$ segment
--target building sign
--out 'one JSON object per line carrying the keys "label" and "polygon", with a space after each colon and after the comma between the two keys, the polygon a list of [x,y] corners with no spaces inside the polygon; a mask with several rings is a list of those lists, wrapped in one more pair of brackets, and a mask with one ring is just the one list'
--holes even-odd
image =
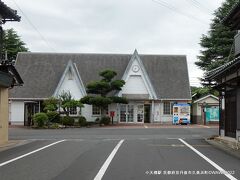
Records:
{"label": "building sign", "polygon": [[219,121],[219,108],[217,107],[207,107],[206,110],[206,122],[213,121]]}

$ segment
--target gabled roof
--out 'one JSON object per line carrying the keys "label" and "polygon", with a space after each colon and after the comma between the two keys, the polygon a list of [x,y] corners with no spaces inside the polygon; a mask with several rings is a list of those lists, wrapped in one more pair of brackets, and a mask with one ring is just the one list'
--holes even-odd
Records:
{"label": "gabled roof", "polygon": [[230,26],[232,30],[233,29],[237,30],[240,29],[240,0],[239,2],[235,4],[231,10],[223,20],[223,24],[227,25],[225,26]]}
{"label": "gabled roof", "polygon": [[[52,96],[59,82],[70,59],[75,63],[80,76],[85,87],[90,81],[97,80],[100,78],[98,74],[100,70],[111,69],[117,72],[117,79],[122,79],[124,73],[132,56],[131,54],[102,54],[54,53],[34,53],[26,52],[24,53],[19,53],[16,62],[16,67],[23,79],[25,83],[23,87],[17,87],[11,90],[10,94],[10,98],[46,98]],[[184,99],[188,100],[191,99],[186,56],[182,55],[139,55],[155,91],[158,99]]]}
{"label": "gabled roof", "polygon": [[3,23],[5,23],[7,21],[20,21],[21,17],[17,15],[17,11],[12,9],[5,4],[0,0],[0,16],[2,19]]}
{"label": "gabled roof", "polygon": [[240,56],[231,61],[222,65],[222,66],[216,68],[212,70],[207,73],[206,72],[205,78],[206,80],[211,79],[213,79],[219,76],[225,72],[231,69],[231,68],[235,68],[238,65],[240,65]]}
{"label": "gabled roof", "polygon": [[60,89],[63,83],[66,76],[69,71],[74,71],[72,72],[75,76],[77,81],[77,84],[81,92],[84,96],[87,95],[86,91],[80,76],[77,68],[75,63],[71,62],[73,61],[71,60],[70,59],[65,69],[55,90],[53,96],[57,96],[62,92],[59,92]]}
{"label": "gabled roof", "polygon": [[18,72],[13,65],[6,65],[8,64],[4,65],[0,64],[0,72],[3,79],[3,75],[4,76],[9,78],[9,82],[6,85],[6,87],[20,86],[23,85],[23,81]]}
{"label": "gabled roof", "polygon": [[208,98],[211,97],[217,100],[219,100],[219,98],[211,94],[208,94],[208,95],[201,97],[193,102],[194,103],[196,103]]}
{"label": "gabled roof", "polygon": [[150,97],[153,99],[157,99],[157,96],[154,88],[149,77],[148,73],[147,73],[145,68],[141,60],[141,59],[138,54],[137,50],[135,48],[135,50],[131,58],[123,75],[122,79],[126,82],[127,77],[134,61],[136,60],[140,66],[141,69],[143,73],[143,78],[146,82],[146,86],[147,90],[149,87]]}

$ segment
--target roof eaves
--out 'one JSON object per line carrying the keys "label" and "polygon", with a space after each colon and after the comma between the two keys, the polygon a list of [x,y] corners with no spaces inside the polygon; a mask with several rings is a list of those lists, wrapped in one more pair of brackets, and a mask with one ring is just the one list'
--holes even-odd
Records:
{"label": "roof eaves", "polygon": [[202,97],[194,101],[193,103],[196,103],[203,100],[204,99],[209,98],[207,97],[211,97],[217,100],[219,100],[219,98],[211,94],[209,94],[207,95]]}
{"label": "roof eaves", "polygon": [[0,8],[1,10],[0,14],[2,15],[3,20],[2,20],[4,24],[7,21],[20,21],[21,19],[21,18],[18,14],[17,16],[17,11],[12,9],[5,4],[5,3],[0,0]]}
{"label": "roof eaves", "polygon": [[226,71],[231,68],[235,65],[239,63],[240,63],[240,56],[231,61],[211,71],[207,73],[207,76],[206,74],[205,79],[213,79]]}
{"label": "roof eaves", "polygon": [[233,6],[232,8],[224,18],[223,17],[222,23],[225,25],[229,26],[229,21],[232,15],[233,16],[235,12],[236,14],[236,12],[240,7],[240,1],[238,2],[236,2]]}

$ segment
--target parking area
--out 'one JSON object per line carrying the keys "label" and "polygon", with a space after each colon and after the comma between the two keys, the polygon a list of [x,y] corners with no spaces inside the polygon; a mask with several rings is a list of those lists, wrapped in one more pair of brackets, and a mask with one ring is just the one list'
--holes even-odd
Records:
{"label": "parking area", "polygon": [[11,139],[25,139],[29,143],[6,150],[0,152],[0,179],[8,180],[13,179],[64,179],[85,179],[102,179],[106,180],[119,179],[200,179],[240,179],[240,160],[225,153],[217,149],[205,142],[204,138],[217,133],[218,128],[198,128],[165,128],[131,129],[117,128],[113,129],[101,128],[91,128],[56,130],[40,130],[22,129],[16,128],[10,129],[10,135]]}

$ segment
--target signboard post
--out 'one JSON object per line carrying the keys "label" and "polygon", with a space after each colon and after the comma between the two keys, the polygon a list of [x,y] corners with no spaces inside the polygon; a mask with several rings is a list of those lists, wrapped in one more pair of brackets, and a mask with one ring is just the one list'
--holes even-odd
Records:
{"label": "signboard post", "polygon": [[115,115],[115,111],[110,111],[110,116],[112,119],[112,125],[113,123],[113,119]]}

